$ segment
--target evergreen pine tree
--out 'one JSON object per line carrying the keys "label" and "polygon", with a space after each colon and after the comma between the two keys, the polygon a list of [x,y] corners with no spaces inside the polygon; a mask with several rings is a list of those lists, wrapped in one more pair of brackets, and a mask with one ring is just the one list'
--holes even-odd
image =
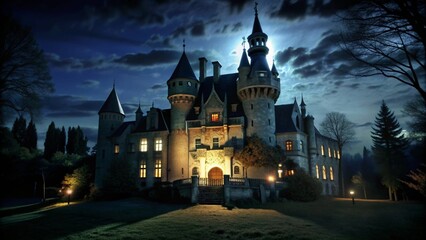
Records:
{"label": "evergreen pine tree", "polygon": [[88,148],[87,145],[87,137],[85,137],[83,132],[80,127],[79,125],[76,130],[76,153],[79,155],[83,156],[87,155]]}
{"label": "evergreen pine tree", "polygon": [[26,121],[24,117],[22,116],[18,117],[20,118],[16,118],[12,128],[12,133],[14,137],[20,146],[22,146],[24,145],[26,130]]}
{"label": "evergreen pine tree", "polygon": [[408,144],[408,142],[401,133],[403,131],[394,115],[383,101],[379,112],[376,117],[374,126],[372,128],[372,132],[373,148],[372,148],[374,157],[378,164],[382,177],[382,183],[388,188],[389,198],[392,201],[392,194],[394,195],[394,199],[397,200],[396,190],[399,188],[400,184],[399,178],[405,174],[404,161],[404,149]]}
{"label": "evergreen pine tree", "polygon": [[51,159],[51,158],[57,150],[58,142],[57,144],[56,131],[55,123],[52,121],[48,128],[47,133],[46,131],[46,136],[44,144],[44,157],[49,160]]}
{"label": "evergreen pine tree", "polygon": [[68,130],[68,137],[66,147],[67,154],[72,154],[76,153],[75,148],[76,150],[76,129],[73,127],[69,127]]}
{"label": "evergreen pine tree", "polygon": [[37,142],[38,138],[37,135],[37,131],[34,122],[31,120],[29,123],[27,129],[26,127],[26,132],[24,142],[24,147],[28,148],[29,149],[37,149]]}
{"label": "evergreen pine tree", "polygon": [[60,133],[58,141],[58,151],[63,152],[61,153],[65,153],[66,139],[66,135],[64,126],[63,126]]}

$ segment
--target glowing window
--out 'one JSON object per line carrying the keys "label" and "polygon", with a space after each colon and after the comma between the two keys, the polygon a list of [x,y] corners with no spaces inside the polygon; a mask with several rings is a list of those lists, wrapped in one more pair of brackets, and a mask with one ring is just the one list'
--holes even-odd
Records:
{"label": "glowing window", "polygon": [[331,152],[331,148],[329,146],[328,149],[328,155],[331,159],[332,156]]}
{"label": "glowing window", "polygon": [[334,180],[334,176],[333,169],[330,165],[329,173],[330,171],[330,180],[333,181]]}
{"label": "glowing window", "polygon": [[321,155],[324,156],[325,156],[325,152],[324,145],[321,145]]}
{"label": "glowing window", "polygon": [[326,171],[326,167],[324,166],[322,166],[322,171],[323,179],[326,180],[327,178]]}
{"label": "glowing window", "polygon": [[219,146],[219,138],[213,138],[213,149],[219,148],[220,144]]}
{"label": "glowing window", "polygon": [[291,176],[295,174],[295,172],[292,168],[291,170],[287,170],[287,174],[285,175],[290,176]]}
{"label": "glowing window", "polygon": [[293,149],[293,142],[291,140],[287,140],[285,143],[285,147],[286,151],[292,151]]}
{"label": "glowing window", "polygon": [[211,116],[211,121],[214,122],[218,122],[219,120],[219,113],[212,113]]}
{"label": "glowing window", "polygon": [[333,157],[336,158],[336,150],[333,150]]}
{"label": "glowing window", "polygon": [[114,147],[114,153],[117,154],[119,153],[120,149],[118,144],[115,144]]}
{"label": "glowing window", "polygon": [[158,138],[156,138],[155,141],[155,151],[162,151],[162,139]]}
{"label": "glowing window", "polygon": [[234,166],[234,174],[240,174],[240,170],[239,166]]}
{"label": "glowing window", "polygon": [[339,160],[341,156],[340,155],[340,151],[337,151],[337,157]]}
{"label": "glowing window", "polygon": [[155,162],[155,177],[157,178],[161,178],[161,159],[157,159]]}
{"label": "glowing window", "polygon": [[319,168],[317,164],[315,168],[316,168],[316,176],[318,180],[320,178],[319,173]]}
{"label": "glowing window", "polygon": [[146,138],[142,138],[140,142],[140,151],[143,152],[147,152],[147,140]]}
{"label": "glowing window", "polygon": [[146,178],[146,160],[141,160],[140,167],[140,178]]}

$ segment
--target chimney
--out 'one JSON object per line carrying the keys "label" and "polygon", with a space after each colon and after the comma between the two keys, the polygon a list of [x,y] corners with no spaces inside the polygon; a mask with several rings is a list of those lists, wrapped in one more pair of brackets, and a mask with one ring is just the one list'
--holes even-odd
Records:
{"label": "chimney", "polygon": [[222,66],[221,65],[218,61],[214,61],[216,62],[212,62],[213,66],[213,79],[216,84],[219,80],[220,74],[220,70]]}
{"label": "chimney", "polygon": [[201,57],[200,59],[199,57],[199,79],[200,83],[203,82],[203,81],[206,76],[206,67],[207,59],[205,57]]}

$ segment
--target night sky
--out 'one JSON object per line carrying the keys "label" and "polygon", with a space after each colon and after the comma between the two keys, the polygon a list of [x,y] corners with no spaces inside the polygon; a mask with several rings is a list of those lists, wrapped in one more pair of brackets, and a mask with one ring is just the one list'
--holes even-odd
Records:
{"label": "night sky", "polygon": [[[90,140],[89,145],[93,146],[96,140],[99,109],[111,90],[114,82],[128,122],[134,120],[134,114],[139,102],[145,114],[150,107],[170,108],[167,98],[167,81],[171,75],[183,50],[182,42],[185,38],[187,54],[195,73],[198,77],[198,57],[208,58],[208,75],[212,74],[212,61],[220,61],[223,73],[236,73],[242,50],[242,38],[250,35],[254,18],[254,1],[234,0],[204,1],[187,0],[175,1],[169,0],[145,1],[127,0],[103,1],[87,0],[59,1],[55,0],[29,1],[9,0],[4,9],[25,25],[31,27],[38,43],[45,53],[56,91],[45,99],[42,115],[36,122],[39,136],[39,148],[43,147],[45,132],[50,122],[54,121],[57,127],[81,126]],[[348,69],[356,71],[357,66],[339,48],[338,42],[341,25],[336,16],[352,1],[331,0],[322,2],[318,1],[280,1],[258,0],[259,17],[263,30],[269,37],[267,45],[270,50],[268,58],[271,66],[274,58],[281,80],[281,94],[276,104],[293,103],[295,97],[300,105],[300,98],[303,93],[308,113],[314,115],[317,128],[327,113],[334,111],[344,113],[356,125],[357,139],[345,150],[352,153],[361,152],[364,145],[369,148],[371,125],[384,99],[404,128],[407,120],[401,112],[403,105],[417,94],[414,90],[392,79],[372,78],[356,78],[345,74]]]}

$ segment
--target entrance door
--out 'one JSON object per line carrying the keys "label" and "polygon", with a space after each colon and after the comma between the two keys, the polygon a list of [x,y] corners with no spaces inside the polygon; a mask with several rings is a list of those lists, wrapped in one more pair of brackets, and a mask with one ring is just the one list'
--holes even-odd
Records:
{"label": "entrance door", "polygon": [[208,182],[210,186],[219,186],[223,185],[223,173],[221,169],[217,167],[213,167],[208,173]]}

